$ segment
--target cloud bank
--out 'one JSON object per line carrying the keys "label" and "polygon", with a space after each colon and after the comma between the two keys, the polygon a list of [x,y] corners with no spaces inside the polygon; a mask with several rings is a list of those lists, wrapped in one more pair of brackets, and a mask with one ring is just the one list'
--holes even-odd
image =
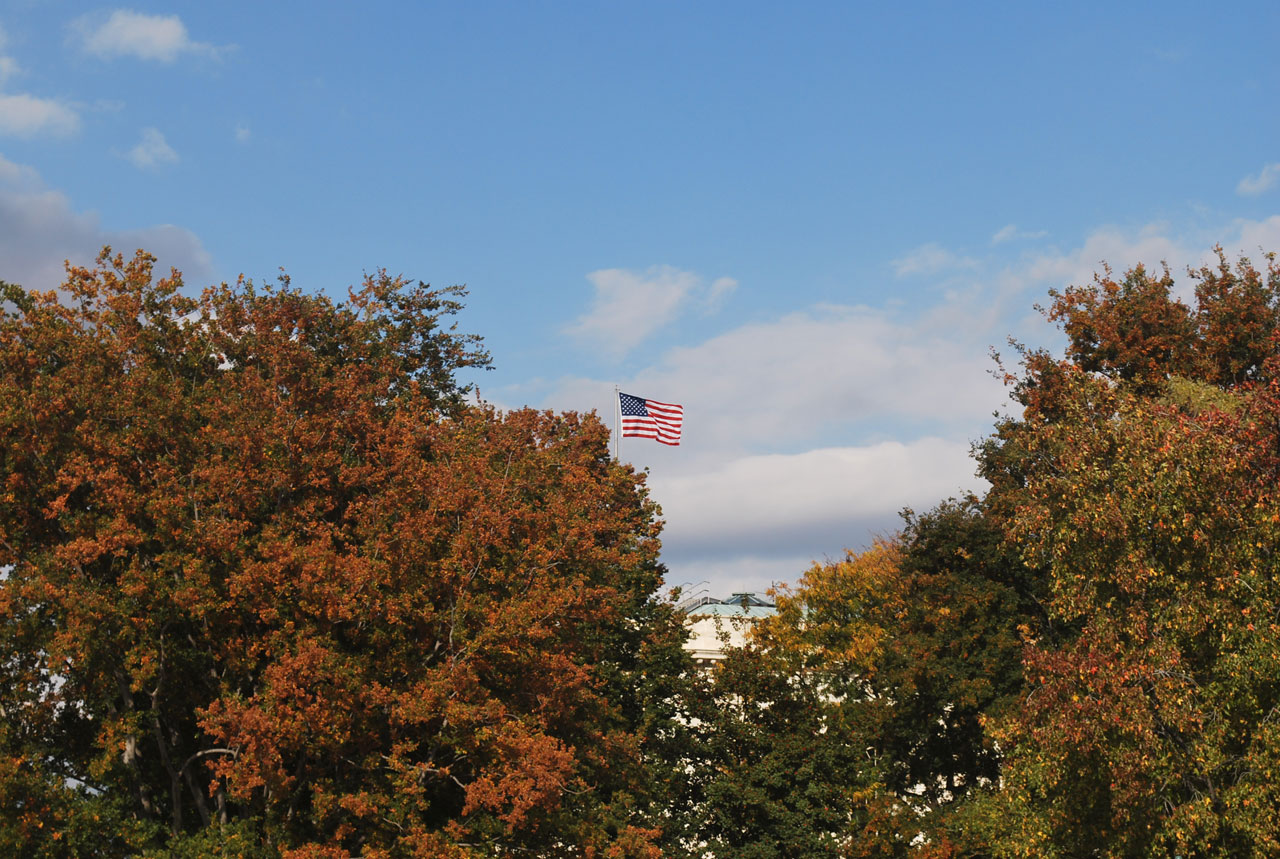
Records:
{"label": "cloud bank", "polygon": [[967,442],[928,437],[908,442],[888,441],[870,445],[813,449],[799,453],[741,457],[713,468],[679,475],[658,475],[651,478],[652,496],[662,505],[667,524],[663,538],[690,558],[720,552],[729,544],[749,555],[794,554],[797,543],[811,545],[814,551],[833,551],[864,541],[868,527],[889,530],[896,525],[898,511],[905,507],[931,507],[940,499],[977,487]]}
{"label": "cloud bank", "polygon": [[37,172],[27,166],[16,164],[0,156],[0,279],[35,289],[53,289],[64,280],[64,264],[68,260],[75,264],[89,264],[106,244],[127,255],[140,247],[156,255],[161,266],[179,268],[189,281],[198,282],[212,275],[211,257],[196,236],[184,228],[167,224],[131,230],[111,230],[103,228],[96,213],[76,211],[64,193],[44,187]]}

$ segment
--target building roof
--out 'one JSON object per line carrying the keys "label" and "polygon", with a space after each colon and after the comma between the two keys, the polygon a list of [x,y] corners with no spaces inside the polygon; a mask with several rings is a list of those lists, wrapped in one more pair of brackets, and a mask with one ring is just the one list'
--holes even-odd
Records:
{"label": "building roof", "polygon": [[726,599],[719,600],[708,597],[701,597],[680,606],[690,618],[705,617],[737,617],[755,619],[767,617],[778,613],[774,603],[754,593],[734,593]]}
{"label": "building roof", "polygon": [[711,603],[700,606],[689,611],[688,616],[693,617],[713,616],[722,617],[742,617],[756,619],[772,616],[777,613],[776,607],[769,605],[749,605],[722,603]]}

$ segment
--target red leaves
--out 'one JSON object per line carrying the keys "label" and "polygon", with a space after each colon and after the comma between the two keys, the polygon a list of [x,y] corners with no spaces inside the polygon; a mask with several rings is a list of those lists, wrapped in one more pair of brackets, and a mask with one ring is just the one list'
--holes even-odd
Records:
{"label": "red leaves", "polygon": [[1140,265],[1125,274],[1121,282],[1114,281],[1109,269],[1089,287],[1070,287],[1063,293],[1050,292],[1054,300],[1046,315],[1052,321],[1060,321],[1071,343],[1067,356],[1085,370],[1113,377],[1145,383],[1160,380],[1173,373],[1187,374],[1191,363],[1195,329],[1189,308],[1171,296],[1173,280],[1167,268],[1159,278],[1151,275]]}

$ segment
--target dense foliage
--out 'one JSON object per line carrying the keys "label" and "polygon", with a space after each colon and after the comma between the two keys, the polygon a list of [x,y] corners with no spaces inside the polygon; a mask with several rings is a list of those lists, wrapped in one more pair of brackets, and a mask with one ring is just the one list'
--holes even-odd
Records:
{"label": "dense foliage", "polygon": [[1232,267],[1219,251],[1219,265],[1194,272],[1196,304],[1191,309],[1172,296],[1173,279],[1134,269],[1119,283],[1104,275],[1094,285],[1055,295],[1049,318],[1061,320],[1070,342],[1064,361],[1032,353],[1017,388],[1025,414],[1002,424],[982,454],[1008,537],[1028,566],[1045,570],[1049,627],[1031,638],[1024,655],[1027,688],[1019,711],[992,725],[992,737],[1007,751],[1003,789],[972,815],[974,839],[997,856],[1146,855],[1274,855],[1280,848],[1280,823],[1274,785],[1280,761],[1276,716],[1280,711],[1280,562],[1274,551],[1280,531],[1280,392],[1277,329],[1280,271],[1272,259],[1261,273],[1244,259]]}
{"label": "dense foliage", "polygon": [[1219,250],[1217,265],[1193,271],[1194,307],[1178,300],[1170,271],[1153,274],[1140,267],[1053,294],[1045,315],[1068,335],[1065,356],[1021,348],[1022,369],[1006,375],[1022,413],[1003,419],[974,453],[990,491],[908,516],[898,537],[841,561],[817,566],[779,600],[779,615],[757,627],[751,645],[727,659],[716,680],[725,709],[710,734],[724,737],[709,818],[746,813],[754,830],[719,856],[1246,856],[1280,854],[1280,625],[1280,270],[1272,258],[1261,272],[1245,259],[1231,264]]}
{"label": "dense foliage", "polygon": [[0,851],[14,856],[97,855],[506,855],[516,851],[651,856],[669,774],[649,750],[675,735],[668,677],[683,676],[682,629],[669,608],[651,598],[660,582],[656,514],[638,475],[609,459],[606,430],[595,418],[469,406],[454,371],[488,363],[476,340],[442,325],[458,308],[455,290],[436,291],[377,273],[340,304],[279,286],[225,285],[185,299],[177,276],[155,280],[150,256],[103,256],[95,269],[72,269],[63,293],[37,294],[6,285],[0,344],[0,593]]}
{"label": "dense foliage", "polygon": [[1052,294],[1046,314],[1067,335],[1064,355],[1018,347],[1021,367],[1006,374],[1017,407],[974,452],[989,491],[906,514],[900,533],[841,560],[813,566],[713,671],[695,671],[683,649],[682,617],[659,599],[658,516],[638,475],[607,457],[607,432],[595,418],[472,405],[456,371],[488,365],[478,340],[445,327],[460,294],[376,274],[341,302],[244,282],[184,299],[177,276],[155,280],[146,254],[72,271],[62,294],[36,294],[6,284],[0,331],[0,814],[0,850],[15,856],[113,855],[823,857],[1262,856],[1280,853],[1280,268],[1218,254],[1217,264],[1191,272],[1194,302],[1179,300],[1173,274],[1136,269]]}
{"label": "dense foliage", "polygon": [[984,719],[1015,709],[1023,681],[1022,658],[1026,632],[1041,621],[1036,579],[1006,545],[980,500],[971,496],[920,515],[908,514],[902,535],[838,562],[814,566],[793,589],[779,594],[778,614],[756,625],[749,647],[730,653],[716,676],[715,692],[726,705],[708,730],[720,772],[712,779],[704,841],[725,847],[712,855],[761,857],[953,855],[953,815],[972,796],[989,794],[998,784],[1001,757],[984,730]]}

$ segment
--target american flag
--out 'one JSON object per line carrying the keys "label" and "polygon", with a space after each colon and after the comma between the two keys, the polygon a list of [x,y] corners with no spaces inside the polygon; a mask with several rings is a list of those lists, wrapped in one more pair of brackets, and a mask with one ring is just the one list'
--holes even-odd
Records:
{"label": "american flag", "polygon": [[668,445],[678,445],[680,441],[683,416],[683,406],[660,402],[619,392],[622,430],[622,437],[640,437],[653,439]]}

